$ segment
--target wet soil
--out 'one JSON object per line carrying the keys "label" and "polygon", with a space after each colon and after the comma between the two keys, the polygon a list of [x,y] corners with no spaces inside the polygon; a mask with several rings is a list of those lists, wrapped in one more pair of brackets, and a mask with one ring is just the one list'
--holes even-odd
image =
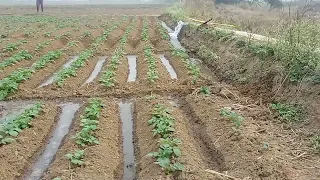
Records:
{"label": "wet soil", "polygon": [[2,178],[7,179],[17,179],[23,177],[25,170],[31,167],[37,156],[39,151],[46,145],[47,141],[50,137],[50,132],[53,130],[56,119],[58,112],[58,108],[55,104],[51,103],[46,103],[42,113],[37,117],[31,121],[31,128],[24,129],[18,136],[15,141],[11,144],[0,146],[1,167],[0,170]]}
{"label": "wet soil", "polygon": [[[141,98],[136,101],[135,116],[135,127],[136,131],[135,138],[135,142],[137,149],[138,173],[137,171],[138,179],[158,179],[156,180],[165,179],[213,179],[213,176],[204,172],[206,165],[203,160],[207,158],[201,154],[201,151],[198,151],[196,142],[193,137],[192,132],[188,130],[189,128],[188,122],[182,111],[176,104],[172,106],[171,100],[170,100],[157,96],[151,97],[147,97]],[[175,132],[174,136],[182,140],[183,144],[179,146],[183,155],[179,158],[179,162],[185,165],[185,171],[181,173],[175,174],[169,177],[164,174],[159,165],[155,164],[155,160],[151,157],[147,155],[148,153],[158,151],[159,145],[158,143],[159,137],[152,135],[152,127],[149,126],[147,122],[152,116],[152,112],[156,104],[160,103],[163,104],[167,107],[172,111],[172,116],[176,119],[175,124]]]}
{"label": "wet soil", "polygon": [[[101,23],[111,20],[118,21],[122,16],[107,17],[103,16],[81,16],[81,31],[72,33],[72,39],[63,39],[57,41],[56,48],[61,48],[71,40],[79,40],[79,46],[66,48],[65,53],[60,59],[50,64],[45,68],[34,73],[31,78],[20,85],[18,93],[10,97],[14,100],[32,100],[39,99],[45,101],[56,102],[52,106],[54,110],[46,112],[48,116],[42,115],[36,119],[47,117],[42,122],[25,131],[30,133],[23,136],[23,131],[18,138],[24,137],[18,143],[28,140],[28,147],[11,144],[6,147],[17,147],[21,150],[7,150],[0,153],[5,165],[0,170],[7,179],[21,178],[30,169],[49,141],[56,119],[60,112],[55,105],[59,103],[82,101],[87,102],[89,97],[100,97],[104,104],[96,133],[101,144],[86,147],[85,165],[77,168],[71,165],[64,155],[80,148],[76,145],[72,137],[80,130],[80,120],[87,104],[82,105],[76,116],[69,133],[64,140],[53,162],[42,179],[51,179],[57,177],[64,179],[126,179],[125,169],[131,172],[135,170],[135,178],[140,179],[166,179],[202,179],[207,180],[229,179],[205,171],[209,169],[238,178],[249,180],[287,179],[292,180],[319,179],[319,156],[315,155],[310,144],[310,139],[315,131],[309,128],[318,116],[311,117],[314,121],[307,121],[291,125],[279,121],[260,97],[259,92],[247,85],[247,89],[257,96],[244,92],[244,86],[230,86],[224,82],[233,83],[234,74],[244,75],[239,72],[232,72],[227,76],[230,64],[243,68],[236,58],[240,58],[241,62],[246,62],[248,68],[258,62],[253,57],[249,58],[247,54],[239,55],[234,46],[216,42],[207,35],[198,35],[190,29],[185,29],[179,38],[189,51],[190,55],[201,59],[215,74],[206,69],[196,84],[192,84],[192,76],[181,59],[171,54],[169,41],[163,40],[158,29],[159,25],[154,17],[148,17],[151,21],[149,34],[157,62],[157,71],[160,78],[154,83],[149,83],[147,78],[148,66],[143,54],[143,49],[145,42],[141,40],[142,16],[136,17],[133,30],[128,36],[128,43],[125,48],[125,55],[121,60],[115,75],[116,86],[112,88],[106,88],[99,83],[102,72],[90,83],[81,87],[93,71],[100,56],[109,56],[103,65],[104,70],[109,66],[111,57],[126,29],[133,18],[130,17],[118,27],[98,49],[98,53],[88,61],[85,67],[79,69],[77,76],[68,78],[62,88],[51,85],[47,87],[37,88],[42,82],[54,73],[72,56],[89,47],[95,38],[103,33]],[[158,138],[153,136],[147,121],[151,118],[151,114],[156,103],[164,103],[172,112],[172,116],[176,119],[175,128],[175,136],[184,141],[180,146],[182,154],[179,160],[184,164],[185,168],[183,172],[172,175],[166,176],[153,158],[147,156],[148,153],[158,150]],[[120,130],[128,124],[122,124],[118,102],[124,99],[132,99],[133,111],[133,129],[135,164],[129,163],[125,161],[127,150],[124,138],[130,137]],[[235,131],[233,123],[219,114],[222,107],[227,107],[242,115],[245,119],[239,131]],[[129,65],[126,55],[137,55],[137,79],[133,82],[127,82],[129,73]],[[208,58],[198,51],[202,45],[213,48],[221,59]],[[162,53],[163,53],[177,74],[177,79],[172,79],[159,57]],[[212,94],[206,97],[200,93],[200,86],[209,86]],[[91,37],[79,39],[83,32],[89,29],[93,29]],[[169,26],[174,29],[175,22],[167,18]],[[265,89],[266,93],[272,89],[268,85]],[[40,131],[43,135],[33,136]],[[11,159],[19,158],[12,164]],[[217,66],[225,62],[226,66]],[[266,78],[263,82],[272,82]],[[30,137],[36,138],[31,143]],[[312,107],[318,107],[315,102]],[[91,26],[90,21],[96,22]],[[95,30],[94,26],[100,26]],[[131,114],[127,112],[122,115]]]}
{"label": "wet soil", "polygon": [[81,180],[88,179],[119,179],[123,176],[122,169],[122,161],[123,156],[121,154],[122,149],[121,144],[122,141],[120,133],[121,126],[118,105],[113,99],[106,99],[102,101],[104,105],[100,115],[98,129],[96,132],[96,136],[99,140],[100,144],[86,147],[85,150],[85,165],[80,167],[74,167],[70,166],[69,161],[63,156],[66,154],[81,148],[77,146],[72,137],[80,130],[80,114],[83,114],[84,107],[82,107],[74,122],[74,124],[64,143],[59,150],[54,161],[49,169],[46,173],[43,179],[51,180],[52,178],[59,177],[63,179],[77,179]]}

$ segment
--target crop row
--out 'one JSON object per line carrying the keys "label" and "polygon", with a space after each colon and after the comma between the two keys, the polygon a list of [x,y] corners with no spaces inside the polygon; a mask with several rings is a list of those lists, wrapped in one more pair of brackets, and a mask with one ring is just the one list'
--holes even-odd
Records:
{"label": "crop row", "polygon": [[189,70],[191,73],[193,78],[192,83],[196,83],[196,82],[200,75],[200,69],[195,63],[190,60],[189,56],[184,50],[176,48],[172,46],[171,49],[172,50],[172,54],[181,58],[185,65]]}
{"label": "crop row", "polygon": [[28,42],[24,39],[23,39],[21,40],[20,40],[14,43],[10,43],[6,45],[3,49],[3,52],[11,52],[17,50],[19,46],[20,46],[25,43],[26,43]]}
{"label": "crop row", "polygon": [[136,19],[133,19],[131,23],[127,29],[126,30],[120,41],[120,45],[117,47],[111,58],[111,62],[110,65],[106,70],[101,77],[99,81],[107,88],[115,86],[115,80],[114,78],[116,74],[117,67],[120,62],[120,60],[124,55],[124,49],[127,42],[127,38],[129,33],[132,31],[134,23]]}
{"label": "crop row", "polygon": [[99,118],[101,111],[103,107],[102,101],[99,99],[91,99],[88,106],[85,108],[85,112],[81,119],[81,129],[76,135],[74,138],[75,139],[75,143],[81,147],[81,149],[77,150],[73,153],[69,153],[64,156],[68,159],[69,159],[73,167],[80,166],[84,164],[84,160],[85,152],[84,147],[90,145],[99,144],[99,142],[96,136],[95,137],[95,132],[99,123]]}
{"label": "crop row", "polygon": [[152,44],[149,41],[149,34],[148,36],[149,30],[149,23],[147,18],[144,18],[142,32],[141,36],[142,36],[143,41],[147,42],[146,43],[144,49],[144,56],[147,62],[148,66],[148,71],[147,73],[149,82],[153,83],[159,78],[158,73],[156,69],[157,64],[155,56],[154,56]]}
{"label": "crop row", "polygon": [[19,52],[7,59],[0,63],[0,69],[3,69],[5,67],[10,66],[14,64],[23,60],[28,60],[32,59],[32,55],[27,51],[25,50],[23,50]]}
{"label": "crop row", "polygon": [[8,144],[13,142],[14,141],[14,137],[18,136],[18,135],[23,129],[31,127],[31,120],[38,116],[42,111],[43,107],[44,106],[40,103],[36,103],[36,104],[32,106],[33,107],[27,109],[20,115],[16,118],[7,123],[7,124],[0,126],[0,145]]}
{"label": "crop row", "polygon": [[51,51],[44,55],[36,62],[29,68],[21,68],[13,72],[5,78],[1,80],[0,81],[0,100],[4,99],[9,95],[16,92],[18,89],[19,84],[26,80],[30,78],[34,72],[45,67],[48,63],[57,60],[61,55],[62,54],[60,50],[55,50],[57,51]]}
{"label": "crop row", "polygon": [[[171,51],[172,55],[180,57],[185,65],[189,70],[191,73],[193,77],[192,83],[196,83],[196,82],[200,75],[200,70],[198,66],[193,62],[191,61],[189,56],[184,50],[176,48],[172,45],[171,46]],[[171,39],[170,38],[170,36],[166,34],[168,34],[168,32],[162,26],[159,22],[158,24],[158,27],[160,32],[162,36],[162,39],[167,40]]]}
{"label": "crop row", "polygon": [[[33,63],[31,67],[20,68],[13,72],[11,74],[4,78],[0,80],[0,100],[6,99],[5,98],[9,95],[14,93],[19,90],[18,89],[19,84],[30,78],[34,72],[45,67],[49,63],[54,61],[60,58],[62,54],[65,49],[65,47],[64,47],[59,50],[51,51],[42,56],[41,58],[34,63]],[[65,76],[69,74],[74,74],[73,72],[68,69],[67,69],[65,73],[61,73],[59,77],[60,78]],[[90,53],[87,49],[86,51],[84,51],[80,59],[86,59]],[[105,36],[109,35],[109,31],[107,29],[105,33],[104,32],[103,38],[97,38],[100,39],[105,39]],[[83,64],[84,63],[78,62],[73,66],[79,67],[77,66],[79,66]],[[95,43],[101,43],[101,41],[95,41],[97,42],[93,43],[93,47],[96,47]],[[60,85],[63,84],[63,79],[62,81],[58,81]],[[70,46],[69,42],[66,46]],[[114,30],[115,27],[110,28]],[[121,22],[116,23],[119,25]]]}
{"label": "crop row", "polygon": [[148,154],[156,159],[155,163],[162,167],[165,173],[168,174],[178,171],[182,171],[185,167],[177,160],[181,155],[181,151],[178,145],[183,142],[179,139],[174,137],[174,130],[175,120],[172,116],[170,111],[167,107],[162,104],[157,104],[154,109],[152,113],[152,118],[147,122],[153,128],[152,132],[154,136],[160,137],[159,144],[159,150],[156,152],[152,152]]}
{"label": "crop row", "polygon": [[124,17],[122,20],[116,23],[115,24],[115,25],[111,27],[103,33],[103,35],[97,38],[91,45],[90,49],[85,50],[82,52],[80,54],[79,58],[72,63],[70,67],[62,69],[62,70],[57,73],[57,78],[56,76],[55,82],[59,87],[63,86],[65,80],[70,77],[73,76],[77,76],[77,70],[80,68],[85,66],[90,57],[94,56],[93,55],[96,51],[98,47],[99,46],[105,41],[110,34],[110,32],[117,28],[125,19]]}

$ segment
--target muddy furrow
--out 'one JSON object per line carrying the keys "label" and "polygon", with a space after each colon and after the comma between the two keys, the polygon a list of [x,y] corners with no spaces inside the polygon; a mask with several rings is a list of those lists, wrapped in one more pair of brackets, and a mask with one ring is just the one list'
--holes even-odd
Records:
{"label": "muddy furrow", "polygon": [[[74,122],[74,124],[63,144],[60,148],[55,159],[42,179],[50,180],[56,177],[63,179],[77,179],[81,180],[90,179],[121,179],[123,170],[122,164],[121,145],[121,137],[120,130],[121,126],[118,107],[117,103],[111,99],[107,99],[103,101],[104,106],[101,112],[99,119],[98,130],[95,132],[100,144],[85,147],[85,156],[84,160],[85,164],[83,167],[74,167],[70,168],[69,160],[65,159],[65,154],[73,152],[79,148],[72,137],[80,130],[80,115],[78,115]],[[82,109],[80,114],[84,112],[82,107]]]}
{"label": "muddy furrow", "polygon": [[[71,58],[64,54],[57,60],[52,63],[48,64],[47,67],[46,67],[35,72],[29,80],[27,80],[21,84],[20,84],[19,88],[19,92],[15,95],[12,96],[20,96],[24,94],[37,94],[39,93],[43,95],[45,94],[45,90],[44,92],[43,88],[36,88],[40,85],[53,75],[54,73],[58,72],[65,63],[70,60],[70,59]],[[72,48],[68,50],[69,51],[71,51]],[[76,49],[77,49],[77,47],[73,47]],[[95,38],[97,37],[93,37],[91,38]]]}
{"label": "muddy furrow", "polygon": [[137,148],[138,178],[141,179],[155,179],[159,180],[162,179],[164,180],[168,178],[161,169],[159,165],[155,164],[155,159],[147,155],[148,153],[158,151],[159,146],[158,144],[159,136],[152,136],[152,128],[148,124],[148,120],[152,118],[151,114],[153,111],[156,104],[160,103],[164,105],[172,111],[172,115],[175,119],[175,123],[174,128],[175,130],[174,137],[178,138],[183,142],[178,146],[181,150],[182,155],[178,159],[185,167],[183,172],[177,173],[172,175],[172,179],[214,179],[214,176],[205,173],[204,171],[206,168],[204,161],[205,157],[198,151],[197,147],[198,145],[193,137],[192,133],[188,130],[190,126],[183,112],[174,101],[156,96],[152,97],[150,95],[147,99],[147,96],[136,101],[135,118],[135,130],[136,128],[135,139],[136,137],[135,143]]}
{"label": "muddy furrow", "polygon": [[0,171],[1,179],[7,179],[9,180],[14,179],[18,179],[24,176],[25,170],[31,166],[35,160],[40,150],[46,145],[47,141],[50,137],[50,132],[53,130],[57,114],[58,116],[58,107],[54,104],[50,103],[46,103],[44,108],[44,112],[37,117],[31,121],[31,128],[25,129],[21,132],[13,143],[6,145],[0,146],[1,166]]}

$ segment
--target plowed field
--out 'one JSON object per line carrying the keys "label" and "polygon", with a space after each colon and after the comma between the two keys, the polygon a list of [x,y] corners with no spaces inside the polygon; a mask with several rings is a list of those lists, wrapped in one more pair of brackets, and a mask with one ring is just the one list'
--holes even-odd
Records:
{"label": "plowed field", "polygon": [[[171,45],[168,34],[156,16],[113,15],[63,16],[32,16],[1,16],[0,21],[0,67],[0,141],[0,179],[44,179],[103,180],[134,179],[149,180],[186,179],[190,180],[235,179],[312,179],[319,176],[319,158],[312,156],[304,158],[299,154],[290,154],[296,148],[290,142],[300,137],[287,129],[279,128],[277,119],[267,108],[255,100],[244,96],[233,87],[220,82],[215,82],[212,77],[208,77],[208,69],[198,68],[188,56]],[[224,110],[244,119],[239,126],[230,116],[221,114]],[[303,143],[298,146],[306,152],[308,145]],[[315,167],[306,168],[311,161]]]}

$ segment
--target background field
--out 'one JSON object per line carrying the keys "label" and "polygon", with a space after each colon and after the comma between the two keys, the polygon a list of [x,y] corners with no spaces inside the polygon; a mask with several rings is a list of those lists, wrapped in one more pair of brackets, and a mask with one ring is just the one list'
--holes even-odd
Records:
{"label": "background field", "polygon": [[[189,14],[186,7],[174,7],[168,10],[166,4],[149,5],[55,5],[45,6],[45,13],[37,15],[33,6],[0,6],[0,103],[0,123],[5,126],[0,131],[1,177],[5,179],[106,179],[144,180],[157,179],[199,179],[288,180],[320,179],[320,170],[319,101],[318,84],[311,80],[317,73],[312,63],[306,63],[313,73],[300,74],[303,69],[291,74],[283,63],[287,59],[299,60],[311,59],[311,55],[298,59],[298,55],[285,59],[280,52],[314,52],[310,48],[284,49],[241,37],[209,25],[198,27],[185,16],[201,19],[215,17],[215,22],[232,24],[233,18],[226,20],[228,16],[245,20],[243,16],[262,18],[274,12],[241,9],[237,6],[216,6],[218,16]],[[182,28],[178,39],[186,51],[174,47],[166,29],[162,25],[162,20],[174,31],[178,20],[189,21],[189,25]],[[151,157],[149,153],[161,151],[167,141],[172,150],[165,160]],[[76,161],[71,161],[67,158],[80,150],[86,153]],[[267,21],[276,26],[279,19],[274,13]],[[255,32],[261,32],[268,25],[261,21]],[[247,30],[244,22],[237,30]],[[317,62],[319,56],[314,55],[310,61]],[[289,81],[290,77],[300,77],[295,81]],[[156,163],[167,161],[162,167]],[[239,14],[232,9],[243,11]],[[151,120],[159,122],[152,125]],[[174,143],[178,139],[182,143]],[[166,142],[160,140],[165,137]]]}

